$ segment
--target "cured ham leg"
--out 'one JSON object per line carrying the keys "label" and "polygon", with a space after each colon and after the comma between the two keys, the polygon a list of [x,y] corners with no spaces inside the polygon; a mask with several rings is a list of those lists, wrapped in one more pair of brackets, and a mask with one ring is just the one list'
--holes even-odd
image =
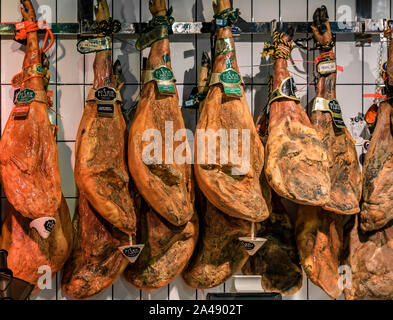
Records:
{"label": "cured ham leg", "polygon": [[[263,198],[259,179],[264,165],[264,153],[263,146],[257,134],[244,92],[243,86],[238,90],[242,97],[232,97],[225,93],[222,83],[211,84],[197,127],[195,142],[195,159],[194,170],[197,182],[208,201],[221,211],[233,217],[254,222],[265,220],[269,214],[265,199]],[[213,65],[212,75],[220,75],[221,80],[225,78],[229,82],[234,78],[240,79],[231,27],[218,27],[217,34],[216,56]],[[219,0],[215,7],[217,14],[231,7],[229,0]],[[215,148],[209,147],[210,142],[224,142],[217,144]],[[225,142],[230,146],[227,151],[224,147]],[[229,48],[223,49],[224,41]],[[231,136],[234,131],[238,135]],[[245,138],[249,133],[249,141]],[[232,89],[228,88],[228,92]]]}
{"label": "cured ham leg", "polygon": [[[385,227],[393,218],[393,177],[392,173],[393,167],[393,135],[392,131],[393,113],[391,102],[393,94],[392,86],[393,84],[393,44],[389,40],[387,71],[387,77],[385,83],[387,90],[388,99],[380,104],[377,113],[376,124],[369,147],[366,154],[363,169],[363,198],[362,209],[360,215],[360,226],[363,231],[374,231]],[[389,28],[385,33],[386,38],[392,38],[392,31]],[[366,115],[374,115],[376,110],[372,110]]]}
{"label": "cured ham leg", "polygon": [[70,259],[66,262],[63,273],[62,282],[62,290],[69,296],[76,299],[85,299],[98,294],[114,283],[127,266],[128,261],[117,247],[129,244],[129,239],[127,235],[117,230],[97,213],[89,203],[85,195],[82,193],[79,198],[78,207],[73,218],[74,238],[72,253]]}
{"label": "cured ham leg", "polygon": [[297,219],[295,227],[296,233],[296,241],[301,264],[309,279],[315,284],[325,291],[331,298],[336,299],[342,294],[342,288],[338,287],[340,278],[339,269],[343,246],[343,216],[324,211],[319,207],[304,206],[300,205],[298,209],[297,214]]}
{"label": "cured ham leg", "polygon": [[[365,158],[363,184],[363,199],[362,210],[360,214],[348,224],[346,241],[347,241],[346,253],[347,263],[351,266],[352,278],[351,285],[344,291],[346,299],[350,300],[361,299],[378,299],[393,300],[393,224],[392,220],[393,214],[392,207],[393,203],[392,192],[392,176],[391,172],[392,166],[392,107],[390,103],[392,97],[393,73],[393,46],[390,40],[388,51],[388,60],[387,77],[385,82],[388,99],[379,105],[376,120],[376,126]],[[368,113],[368,119],[370,123],[374,122],[375,109]],[[391,38],[391,31],[389,28],[385,33],[386,37]]]}
{"label": "cured ham leg", "polygon": [[[289,215],[281,202],[281,197],[280,197],[268,187],[262,189],[271,191],[267,198],[271,198],[271,213],[268,219],[260,224],[257,236],[268,240],[255,255],[250,257],[248,261],[242,269],[244,274],[255,275],[257,274],[262,276],[262,286],[266,292],[279,292],[285,296],[295,294],[302,286],[303,275],[298,256],[295,239],[295,231]],[[265,110],[258,118],[256,128],[263,144],[265,144],[268,138],[269,117]],[[263,173],[261,177],[261,184],[269,186]]]}
{"label": "cured ham leg", "polygon": [[[183,278],[187,285],[197,289],[202,289],[211,288],[219,285],[231,277],[235,272],[239,271],[241,267],[248,259],[248,254],[238,239],[240,237],[250,236],[251,226],[249,222],[231,217],[221,212],[210,203],[203,195],[201,191],[197,189],[197,198],[196,205],[197,211],[200,217],[200,234],[197,246],[191,260],[183,274]],[[208,61],[207,53],[202,59],[201,69],[199,75],[198,88],[202,91],[209,83],[211,68],[210,63],[203,63]],[[200,101],[199,109],[202,110],[205,104],[205,100]]]}
{"label": "cured ham leg", "polygon": [[[360,167],[354,142],[347,128],[337,127],[330,112],[316,110],[312,112],[311,123],[320,136],[320,138],[328,156],[329,164],[329,171],[331,183],[331,188],[329,201],[323,207],[322,209],[340,214],[354,214],[360,212],[359,201],[360,203],[362,181]],[[329,45],[333,39],[326,7],[323,6],[315,11],[314,16],[314,21],[312,28],[315,40],[322,45]],[[331,101],[336,99],[336,78],[337,72],[319,76],[316,88],[316,103],[320,98]],[[319,51],[321,55],[325,54],[331,50],[326,49]]]}
{"label": "cured ham leg", "polygon": [[[143,79],[144,84],[134,120],[130,130],[128,145],[128,157],[129,169],[139,191],[144,198],[154,210],[172,224],[178,226],[186,224],[192,217],[194,213],[193,205],[190,161],[185,161],[191,152],[186,137],[181,133],[185,133],[185,127],[180,108],[177,91],[175,84],[171,82],[168,88],[172,87],[173,91],[170,95],[165,94],[159,90],[165,90],[166,85],[158,85],[153,76],[164,79],[173,79],[173,73],[171,69],[169,38],[164,38],[152,44]],[[165,0],[151,0],[150,5],[150,10],[154,17],[164,17],[167,13]],[[156,148],[161,150],[154,154],[154,160],[146,153],[152,143],[150,133],[155,133],[159,135],[160,142],[154,140]]]}
{"label": "cured ham leg", "polygon": [[[270,104],[269,136],[266,146],[266,153],[265,174],[270,185],[278,195],[297,203],[318,206],[322,206],[329,200],[330,186],[330,179],[328,169],[329,165],[327,155],[316,131],[312,126],[308,117],[299,103],[294,100],[285,97],[277,99]],[[287,66],[287,60],[278,55],[275,59],[273,91],[277,90],[290,76]],[[289,54],[292,44],[291,35],[285,34],[282,40],[288,44],[282,50],[286,50]],[[288,79],[284,88],[292,87]]]}
{"label": "cured ham leg", "polygon": [[391,126],[392,126],[393,112],[392,105],[388,102],[383,102],[379,105],[376,126],[368,149],[365,158],[363,169],[363,199],[362,210],[360,216],[360,226],[363,231],[372,231],[380,229],[387,225],[393,218],[393,177],[392,173],[393,165],[393,138]]}
{"label": "cured ham leg", "polygon": [[[126,151],[127,129],[121,110],[118,92],[122,86],[118,82],[118,74],[113,74],[112,57],[112,50],[107,50],[96,53],[94,64],[94,88],[89,95],[79,127],[76,143],[75,180],[78,187],[96,211],[105,219],[117,228],[127,234],[136,234],[136,220],[134,203],[128,192],[129,176],[126,160]],[[116,95],[116,91],[112,89],[117,89],[117,96],[113,102],[113,114],[109,116],[103,116],[99,113],[100,101],[97,97],[103,96],[103,100],[108,93]],[[98,22],[109,19],[109,11],[106,0],[99,0],[96,16]]]}
{"label": "cured ham leg", "polygon": [[292,295],[301,289],[303,276],[296,247],[294,233],[294,229],[289,216],[280,201],[280,197],[273,193],[272,206],[273,204],[273,210],[268,219],[260,224],[260,229],[257,236],[268,240],[255,255],[250,257],[248,261],[242,269],[243,273],[247,275],[262,275],[262,286],[265,292],[279,292],[285,296]]}
{"label": "cured ham leg", "polygon": [[375,232],[366,233],[361,230],[358,223],[359,216],[349,225],[353,227],[349,229],[349,246],[347,263],[351,266],[352,277],[351,286],[343,291],[347,300],[370,299],[376,299],[393,300],[393,250],[392,246],[393,236],[393,226],[391,222],[383,228]]}
{"label": "cured ham leg", "polygon": [[239,240],[239,237],[251,237],[251,223],[247,221],[231,217],[221,212],[200,194],[198,203],[199,207],[198,212],[201,220],[200,227],[200,235],[197,247],[191,260],[183,274],[183,278],[186,284],[191,287],[197,289],[206,289],[215,287],[223,283],[227,280],[235,273],[240,270],[247,261],[249,256],[246,250]]}
{"label": "cured ham leg", "polygon": [[[14,112],[10,115],[0,142],[0,166],[3,185],[7,198],[14,208],[26,218],[33,219],[48,217],[54,217],[59,209],[62,197],[60,179],[57,148],[48,114],[48,107],[46,101],[46,94],[42,77],[41,56],[38,40],[37,32],[28,32],[27,37],[26,55],[23,64],[23,80],[33,75],[35,76],[21,84],[21,91],[18,97],[19,102],[31,103],[28,114],[24,118],[15,117]],[[22,16],[25,22],[37,22],[34,9],[30,0],[23,0]]]}
{"label": "cured ham leg", "polygon": [[57,222],[51,233],[47,239],[43,239],[35,229],[29,228],[30,220],[18,213],[13,206],[9,204],[6,216],[2,226],[2,230],[0,240],[0,248],[8,251],[8,266],[13,272],[14,277],[22,279],[36,286],[34,292],[40,291],[37,285],[38,279],[44,275],[39,268],[43,266],[49,266],[53,276],[61,269],[71,253],[72,247],[72,228],[69,210],[66,201],[63,196],[59,209],[54,216]]}
{"label": "cured ham leg", "polygon": [[177,276],[181,274],[189,261],[196,245],[198,237],[198,217],[196,213],[189,222],[182,226],[176,227],[172,225],[150,208],[146,206],[141,212],[141,218],[139,230],[141,238],[139,243],[144,243],[145,246],[141,254],[136,262],[128,266],[124,273],[125,279],[138,288],[148,291],[154,290],[162,287],[174,280]]}

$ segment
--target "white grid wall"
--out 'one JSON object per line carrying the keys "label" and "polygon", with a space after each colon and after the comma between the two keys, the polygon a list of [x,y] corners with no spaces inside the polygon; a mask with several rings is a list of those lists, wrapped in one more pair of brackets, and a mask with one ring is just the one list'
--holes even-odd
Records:
{"label": "white grid wall", "polygon": [[[76,132],[83,112],[85,97],[93,82],[93,68],[94,54],[83,56],[76,51],[77,37],[56,37],[55,42],[50,51],[51,75],[50,89],[55,93],[53,100],[59,116],[50,111],[50,119],[60,127],[57,140],[63,191],[72,215],[77,201],[77,191],[73,177]],[[379,43],[373,43],[371,47],[357,49],[353,40],[336,42],[337,63],[344,67],[344,73],[338,73],[337,94],[347,125],[350,118],[365,111],[373,103],[371,98],[362,98],[363,93],[374,93],[377,73],[377,58]],[[344,10],[350,9],[354,21],[356,9],[356,0],[234,0],[234,7],[240,9],[242,18],[248,21],[262,22],[280,18],[284,21],[311,21],[315,8],[326,4],[332,21],[339,19]],[[246,84],[246,94],[251,111],[255,119],[266,103],[267,81],[267,69],[259,66],[261,62],[260,54],[267,38],[259,35],[243,35],[235,37],[239,65]],[[187,99],[193,88],[197,83],[198,73],[202,51],[207,50],[210,54],[210,39],[205,35],[173,35],[171,41],[173,67],[181,102]],[[124,279],[119,279],[115,284],[94,299],[203,299],[208,292],[227,292],[231,290],[231,281],[211,290],[199,291],[187,288],[180,277],[167,286],[150,293],[143,292],[131,286]],[[2,132],[13,106],[13,97],[14,91],[10,84],[12,77],[21,71],[24,54],[23,47],[8,37],[2,36],[0,40],[0,62],[1,104],[0,123]],[[136,103],[140,90],[142,57],[147,57],[149,49],[140,54],[135,48],[136,37],[116,39],[114,45],[114,59],[119,59],[122,65],[125,84],[122,94],[127,106]],[[77,0],[32,0],[39,16],[52,23],[77,22]],[[177,21],[209,21],[213,20],[212,0],[167,0],[174,9],[173,15]],[[114,18],[124,22],[146,22],[151,18],[146,0],[108,0]],[[290,62],[290,69],[299,89],[303,88],[311,81],[313,76],[311,63]],[[304,277],[303,287],[295,296],[285,297],[289,299],[329,299],[325,293]],[[0,0],[1,22],[19,22],[21,18],[16,1]],[[60,274],[54,278],[51,290],[45,290],[31,298],[35,299],[67,299],[60,289]],[[390,18],[392,7],[391,0],[372,0],[373,18]],[[195,110],[182,109],[187,128],[195,129],[197,119]],[[312,54],[294,48],[292,60],[311,60],[315,58]],[[314,97],[314,88],[310,86],[302,91],[302,105],[304,106]],[[3,217],[6,209],[6,199],[2,192],[0,209]],[[386,46],[382,52],[386,61]]]}

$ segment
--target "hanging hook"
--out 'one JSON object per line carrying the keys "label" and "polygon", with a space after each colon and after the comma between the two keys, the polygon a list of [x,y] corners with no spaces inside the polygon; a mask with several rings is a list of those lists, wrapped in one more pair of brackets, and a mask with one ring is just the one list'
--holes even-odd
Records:
{"label": "hanging hook", "polygon": [[271,24],[270,27],[271,36],[273,36],[273,34],[277,27],[277,20],[275,19],[273,20],[272,20],[270,24]]}

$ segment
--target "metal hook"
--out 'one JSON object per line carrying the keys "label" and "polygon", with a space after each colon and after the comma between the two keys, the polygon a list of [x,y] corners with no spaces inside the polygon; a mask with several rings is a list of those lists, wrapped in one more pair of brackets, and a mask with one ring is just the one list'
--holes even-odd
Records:
{"label": "metal hook", "polygon": [[273,34],[277,27],[277,20],[275,19],[271,21],[271,31],[270,29],[271,33],[271,36],[273,36]]}
{"label": "metal hook", "polygon": [[95,2],[94,7],[95,12],[97,12],[97,11],[99,8],[99,0],[94,0],[94,4]]}

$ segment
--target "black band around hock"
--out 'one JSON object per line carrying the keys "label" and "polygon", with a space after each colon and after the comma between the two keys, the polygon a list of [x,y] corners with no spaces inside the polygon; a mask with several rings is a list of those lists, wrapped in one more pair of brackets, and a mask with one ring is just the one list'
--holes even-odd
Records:
{"label": "black band around hock", "polygon": [[171,6],[167,12],[166,16],[161,16],[153,17],[153,19],[149,21],[148,27],[143,31],[143,35],[139,38],[136,44],[136,48],[140,51],[151,46],[155,42],[162,39],[168,39],[171,29],[172,31],[172,26],[175,21],[172,15],[173,10]]}

